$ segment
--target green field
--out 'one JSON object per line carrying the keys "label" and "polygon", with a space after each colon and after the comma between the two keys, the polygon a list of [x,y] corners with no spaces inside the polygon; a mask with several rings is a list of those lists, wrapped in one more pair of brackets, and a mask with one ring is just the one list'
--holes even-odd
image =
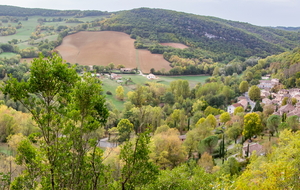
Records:
{"label": "green field", "polygon": [[2,58],[7,57],[5,58],[10,58],[16,56],[17,54],[10,52],[4,52],[0,54],[1,59]]}
{"label": "green field", "polygon": [[197,83],[201,82],[203,84],[207,78],[211,77],[209,76],[160,76],[157,82],[167,85],[169,85],[172,81],[181,79],[184,80],[188,80],[191,88],[195,87]]}
{"label": "green field", "polygon": [[[124,108],[123,102],[116,99],[116,95],[115,91],[118,86],[122,85],[124,89],[125,93],[125,98],[127,97],[126,96],[129,91],[133,91],[136,87],[136,85],[144,85],[149,82],[156,82],[164,84],[168,86],[171,82],[177,80],[181,79],[184,80],[188,80],[191,88],[193,88],[198,82],[204,83],[204,81],[210,76],[159,76],[159,79],[155,80],[150,80],[148,79],[144,76],[132,74],[120,74],[122,77],[123,83],[117,83],[117,81],[106,78],[102,79],[103,85],[104,94],[105,94],[107,100],[109,101],[114,105],[115,105],[116,109],[121,110]],[[132,83],[125,85],[126,78],[127,79],[128,79],[131,78]],[[108,91],[112,92],[113,95],[107,95],[106,92]]]}

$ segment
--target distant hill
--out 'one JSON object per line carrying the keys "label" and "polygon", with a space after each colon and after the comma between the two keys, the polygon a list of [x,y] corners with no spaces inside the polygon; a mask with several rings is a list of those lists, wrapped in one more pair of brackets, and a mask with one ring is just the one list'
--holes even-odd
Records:
{"label": "distant hill", "polygon": [[275,27],[271,27],[271,28],[283,30],[288,31],[300,31],[300,27],[288,27],[279,26]]}
{"label": "distant hill", "polygon": [[102,27],[103,30],[108,30],[121,31],[129,34],[134,38],[141,38],[148,39],[152,41],[163,42],[180,42],[190,47],[203,49],[214,54],[222,54],[225,56],[221,60],[228,56],[236,56],[247,57],[254,56],[265,57],[269,55],[275,54],[289,50],[299,46],[300,34],[296,32],[285,31],[272,28],[255,26],[250,24],[225,20],[219,18],[195,15],[181,12],[160,9],[140,8],[127,11],[119,12],[114,16],[105,20]]}
{"label": "distant hill", "polygon": [[108,14],[107,12],[104,12],[96,10],[89,10],[85,11],[77,10],[54,10],[50,9],[32,8],[24,8],[15,6],[1,5],[0,6],[0,16],[15,16],[19,17],[32,16],[76,16],[80,17],[85,16],[98,16]]}

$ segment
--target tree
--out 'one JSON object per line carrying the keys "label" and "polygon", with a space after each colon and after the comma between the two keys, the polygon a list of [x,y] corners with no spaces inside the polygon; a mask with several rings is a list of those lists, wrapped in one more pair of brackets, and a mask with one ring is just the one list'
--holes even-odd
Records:
{"label": "tree", "polygon": [[220,117],[220,121],[224,124],[232,119],[231,118],[231,117],[229,113],[227,112],[225,112],[221,114]]}
{"label": "tree", "polygon": [[149,160],[150,148],[149,150],[150,137],[149,132],[140,133],[135,140],[126,142],[121,148],[120,156],[120,160],[124,163],[124,165],[121,171],[121,175],[120,182],[122,190],[132,189],[151,183],[156,180],[159,172],[158,167]]}
{"label": "tree", "polygon": [[267,120],[267,126],[269,130],[269,132],[273,137],[273,135],[275,132],[278,133],[278,128],[281,122],[281,120],[280,116],[276,115],[271,115]]}
{"label": "tree", "polygon": [[151,152],[150,157],[152,161],[163,169],[171,168],[169,169],[171,169],[183,162],[185,161],[186,157],[186,153],[183,146],[182,147],[182,142],[179,138],[179,133],[177,129],[172,128],[168,130],[154,135],[152,139],[151,150]]}
{"label": "tree", "polygon": [[119,64],[118,66],[117,64],[117,69],[121,70],[119,69],[124,68],[125,68],[125,66],[121,64]]}
{"label": "tree", "polygon": [[243,107],[240,106],[234,109],[234,115],[237,115],[239,113],[245,112],[244,111]]}
{"label": "tree", "polygon": [[105,99],[100,94],[102,90],[100,81],[96,78],[87,73],[82,78],[79,78],[74,68],[69,68],[58,55],[54,54],[46,59],[42,55],[37,59],[33,60],[31,68],[31,75],[28,81],[23,81],[19,82],[14,78],[10,78],[2,89],[3,92],[23,104],[32,115],[33,119],[41,131],[42,137],[39,141],[39,147],[32,146],[28,140],[22,141],[18,152],[18,163],[23,164],[26,168],[21,175],[14,179],[14,187],[25,189],[34,189],[38,188],[49,189],[97,189],[108,182],[105,175],[106,168],[102,163],[102,150],[97,147],[98,141],[97,130],[105,123],[108,116],[108,111],[104,105]]}
{"label": "tree", "polygon": [[235,144],[238,138],[242,133],[243,132],[242,128],[240,124],[236,122],[237,123],[233,123],[233,125],[231,127],[230,126],[226,132],[226,134],[229,138],[234,140],[235,142]]}
{"label": "tree", "polygon": [[258,135],[261,131],[261,120],[258,114],[256,113],[249,113],[244,116],[244,126],[243,135],[244,135],[246,139],[251,139],[254,135]]}
{"label": "tree", "polygon": [[123,142],[129,140],[130,136],[131,131],[132,133],[133,128],[133,124],[127,119],[124,119],[120,120],[120,121],[117,126],[119,136],[118,140],[119,142]]}
{"label": "tree", "polygon": [[210,125],[211,128],[215,128],[217,124],[216,118],[212,115],[210,115],[212,114],[208,115],[205,121],[206,122]]}
{"label": "tree", "polygon": [[116,90],[116,94],[117,98],[118,99],[123,101],[124,99],[124,88],[122,86],[118,86]]}
{"label": "tree", "polygon": [[260,106],[260,101],[256,101],[255,105],[253,109],[253,112],[259,112],[257,111],[262,112],[263,110],[263,109],[261,105]]}
{"label": "tree", "polygon": [[291,116],[286,119],[286,121],[288,125],[293,132],[297,131],[299,128],[299,116],[298,116],[294,115],[296,116]]}
{"label": "tree", "polygon": [[175,102],[175,97],[173,93],[171,92],[166,92],[163,97],[164,102],[168,104],[173,105]]}
{"label": "tree", "polygon": [[207,173],[211,173],[214,166],[213,158],[212,157],[209,153],[205,152],[198,161],[198,165],[199,165],[204,168]]}
{"label": "tree", "polygon": [[116,67],[115,66],[114,63],[109,63],[108,66],[109,69],[112,70]]}
{"label": "tree", "polygon": [[282,106],[283,106],[287,104],[289,99],[288,97],[284,97],[282,101],[281,107]]}
{"label": "tree", "polygon": [[210,154],[210,156],[213,152],[213,149],[217,146],[218,142],[218,137],[216,136],[210,136],[206,138],[201,141],[199,145],[199,150],[203,150],[200,152],[204,153],[202,152],[206,152]]}
{"label": "tree", "polygon": [[300,173],[297,167],[300,164],[299,153],[300,133],[298,132],[294,133],[288,130],[283,130],[280,134],[279,138],[280,142],[278,145],[273,147],[271,153],[267,156],[257,156],[255,155],[251,156],[250,162],[245,170],[235,181],[233,185],[232,189],[245,189],[290,189],[288,188],[296,189],[300,189],[300,181],[299,177]]}
{"label": "tree", "polygon": [[261,93],[259,88],[255,85],[253,86],[249,89],[249,96],[252,101],[256,101],[260,99],[260,93]]}

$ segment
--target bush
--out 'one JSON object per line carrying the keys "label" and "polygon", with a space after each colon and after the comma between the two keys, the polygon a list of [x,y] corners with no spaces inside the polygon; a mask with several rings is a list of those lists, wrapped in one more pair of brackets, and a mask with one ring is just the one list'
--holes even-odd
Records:
{"label": "bush", "polygon": [[107,91],[106,94],[108,95],[112,95],[112,92],[111,91]]}

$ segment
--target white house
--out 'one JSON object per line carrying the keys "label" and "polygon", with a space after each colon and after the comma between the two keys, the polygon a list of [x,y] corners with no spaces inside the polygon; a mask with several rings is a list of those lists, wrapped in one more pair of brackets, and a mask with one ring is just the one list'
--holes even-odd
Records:
{"label": "white house", "polygon": [[146,76],[148,77],[146,78],[151,79],[156,79],[156,76],[154,74],[150,74]]}
{"label": "white house", "polygon": [[234,103],[236,104],[233,104],[227,107],[227,112],[231,114],[233,114],[235,109],[238,107],[243,107],[243,105],[239,103]]}

